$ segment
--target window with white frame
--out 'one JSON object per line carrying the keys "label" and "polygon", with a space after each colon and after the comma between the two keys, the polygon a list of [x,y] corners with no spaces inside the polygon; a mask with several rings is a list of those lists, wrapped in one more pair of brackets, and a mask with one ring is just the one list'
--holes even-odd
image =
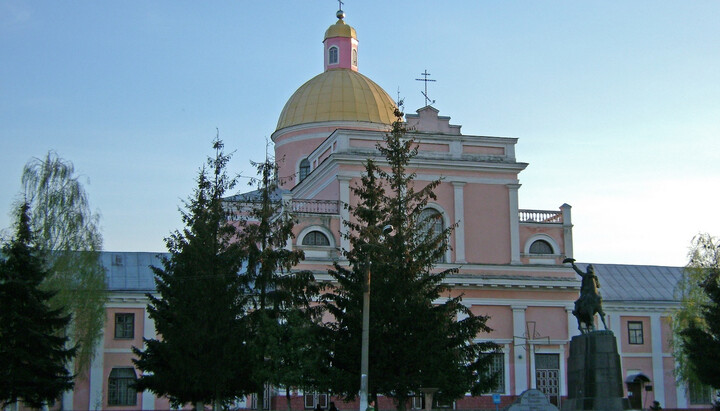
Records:
{"label": "window with white frame", "polygon": [[710,404],[712,401],[712,396],[713,392],[712,387],[699,383],[691,381],[688,385],[689,396],[689,400],[691,405],[695,405]]}
{"label": "window with white frame", "polygon": [[306,158],[299,163],[298,178],[299,182],[303,181],[309,174],[310,172],[310,164],[309,160]]}
{"label": "window with white frame", "polygon": [[116,339],[134,339],[134,313],[115,313],[115,333],[114,335]]}
{"label": "window with white frame", "polygon": [[[421,233],[427,233],[431,236],[436,237],[443,234],[444,228],[444,222],[441,213],[432,208],[425,208],[421,213],[419,217],[419,229]],[[445,262],[445,256],[441,255],[436,262],[440,263]]]}
{"label": "window with white frame", "polygon": [[504,353],[490,353],[492,360],[488,369],[487,376],[492,376],[494,373],[496,378],[495,380],[496,384],[494,386],[489,392],[492,393],[505,393],[505,357]]}
{"label": "window with white frame", "polygon": [[529,250],[531,254],[554,254],[553,250],[552,245],[548,242],[544,240],[535,240],[531,245]]}
{"label": "window with white frame", "polygon": [[639,345],[644,344],[643,325],[642,321],[628,321],[628,340],[629,344],[634,344]]}
{"label": "window with white frame", "polygon": [[324,409],[328,407],[328,395],[315,392],[306,392],[304,395],[304,407],[307,409],[313,409],[319,406]]}
{"label": "window with white frame", "polygon": [[338,48],[334,46],[329,48],[328,53],[328,64],[337,64],[338,62]]}
{"label": "window with white frame", "polygon": [[110,373],[108,380],[108,406],[123,406],[136,405],[137,401],[137,393],[133,387],[136,380],[136,376],[134,368],[113,368]]}
{"label": "window with white frame", "polygon": [[302,241],[302,245],[309,246],[329,246],[330,244],[328,237],[320,231],[312,231],[308,233],[303,237]]}

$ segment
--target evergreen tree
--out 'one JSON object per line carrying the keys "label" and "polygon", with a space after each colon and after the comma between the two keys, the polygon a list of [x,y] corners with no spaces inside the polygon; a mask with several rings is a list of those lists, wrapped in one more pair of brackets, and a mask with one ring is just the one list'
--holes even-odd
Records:
{"label": "evergreen tree", "polygon": [[682,284],[684,293],[681,308],[678,314],[674,316],[675,347],[682,362],[685,380],[699,383],[720,389],[720,376],[717,372],[720,366],[720,241],[708,235],[702,235],[694,239],[690,255],[690,261],[686,269],[686,276]]}
{"label": "evergreen tree", "polygon": [[[366,273],[371,274],[369,391],[375,398],[378,394],[393,397],[398,409],[404,409],[408,399],[422,387],[439,387],[438,399],[454,399],[468,392],[478,394],[494,385],[494,375],[488,374],[491,357],[485,354],[498,348],[494,343],[473,343],[478,333],[491,331],[486,324],[487,317],[473,315],[462,303],[460,296],[452,296],[442,281],[457,269],[436,269],[436,263],[442,259],[449,247],[448,240],[454,225],[437,231],[435,222],[439,215],[429,217],[422,212],[435,197],[434,190],[440,183],[439,179],[421,186],[407,169],[417,152],[414,139],[407,138],[400,111],[391,131],[377,147],[387,163],[387,171],[372,160],[367,161],[360,185],[351,188],[359,203],[349,209],[354,219],[347,223],[352,250],[344,250],[351,268],[336,264],[330,273],[336,281],[334,289],[323,295],[324,306],[337,320],[326,325],[330,357],[329,384],[335,392],[350,398],[355,396],[359,387],[363,280]],[[382,237],[382,227],[389,224],[395,228],[393,234]]]}
{"label": "evergreen tree", "polygon": [[0,408],[20,400],[31,407],[40,408],[44,405],[53,403],[65,391],[73,389],[73,377],[66,368],[68,364],[76,354],[77,348],[65,348],[69,338],[62,335],[65,328],[70,322],[70,315],[63,314],[63,308],[51,309],[49,303],[55,292],[41,289],[41,285],[50,275],[43,260],[34,244],[33,234],[30,228],[29,205],[25,203],[18,208],[15,237],[8,243],[3,245],[0,263],[0,364]]}
{"label": "evergreen tree", "polygon": [[26,164],[22,172],[23,194],[29,205],[30,224],[38,252],[42,253],[49,274],[42,283],[42,288],[56,291],[50,302],[51,307],[72,315],[72,321],[64,332],[71,338],[71,344],[79,346],[74,366],[76,373],[87,372],[104,327],[106,294],[105,271],[100,260],[100,252],[102,248],[102,238],[99,228],[99,215],[91,211],[87,194],[71,163],[49,151],[44,159],[33,159]]}
{"label": "evergreen tree", "polygon": [[149,294],[149,315],[155,322],[158,339],[145,339],[145,350],[134,348],[137,359],[132,361],[144,372],[137,382],[137,390],[150,390],[157,395],[167,396],[175,404],[194,403],[200,410],[205,403],[213,402],[216,407],[248,392],[246,388],[250,378],[245,347],[246,335],[242,320],[246,315],[245,288],[239,274],[244,256],[237,240],[235,227],[227,223],[229,215],[224,206],[223,195],[234,186],[235,180],[228,177],[225,169],[230,156],[224,154],[222,141],[216,140],[213,144],[215,155],[199,173],[193,198],[186,205],[187,211],[181,213],[185,228],[172,234],[165,240],[171,256],[163,260],[163,268],[154,268],[158,297]]}
{"label": "evergreen tree", "polygon": [[249,184],[257,186],[257,191],[245,195],[245,199],[242,203],[238,245],[247,253],[244,276],[248,288],[247,293],[249,311],[245,321],[250,335],[248,339],[254,391],[257,395],[257,409],[263,409],[263,390],[266,385],[288,385],[300,382],[308,375],[306,370],[289,371],[293,365],[299,366],[306,363],[309,340],[303,341],[297,336],[307,335],[304,330],[314,320],[313,312],[310,308],[311,299],[319,293],[312,272],[291,270],[305,256],[301,250],[291,250],[287,246],[293,235],[294,220],[289,210],[290,204],[283,203],[276,178],[277,166],[270,160],[256,164],[258,177]]}

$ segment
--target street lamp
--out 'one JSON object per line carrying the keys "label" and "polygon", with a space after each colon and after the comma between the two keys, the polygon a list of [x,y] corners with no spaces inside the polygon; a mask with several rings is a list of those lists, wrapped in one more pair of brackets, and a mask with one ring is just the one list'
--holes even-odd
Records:
{"label": "street lamp", "polygon": [[[370,300],[370,286],[371,276],[369,256],[364,277],[363,300],[362,336],[361,357],[361,376],[359,398],[360,396],[360,406],[359,411],[366,411],[368,404],[368,391],[369,345],[369,322]],[[382,241],[384,235],[392,233],[394,229],[392,225],[387,225],[383,227],[380,241]]]}

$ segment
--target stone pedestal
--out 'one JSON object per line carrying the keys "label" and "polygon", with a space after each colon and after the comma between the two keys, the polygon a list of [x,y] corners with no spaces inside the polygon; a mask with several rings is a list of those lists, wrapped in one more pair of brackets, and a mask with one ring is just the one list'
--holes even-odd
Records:
{"label": "stone pedestal", "polygon": [[628,400],[623,397],[623,385],[621,366],[615,336],[611,331],[594,331],[589,333],[573,337],[570,343],[570,353],[568,361],[568,397],[563,404],[562,411],[581,410],[603,410],[610,411],[630,409]]}

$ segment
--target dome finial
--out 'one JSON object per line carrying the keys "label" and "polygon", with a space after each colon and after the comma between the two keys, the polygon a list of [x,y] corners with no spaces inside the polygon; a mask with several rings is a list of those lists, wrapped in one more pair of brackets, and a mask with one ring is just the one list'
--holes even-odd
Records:
{"label": "dome finial", "polygon": [[341,20],[345,17],[345,14],[343,10],[342,9],[342,5],[344,4],[342,0],[338,0],[339,5],[339,9],[336,14],[336,17]]}

